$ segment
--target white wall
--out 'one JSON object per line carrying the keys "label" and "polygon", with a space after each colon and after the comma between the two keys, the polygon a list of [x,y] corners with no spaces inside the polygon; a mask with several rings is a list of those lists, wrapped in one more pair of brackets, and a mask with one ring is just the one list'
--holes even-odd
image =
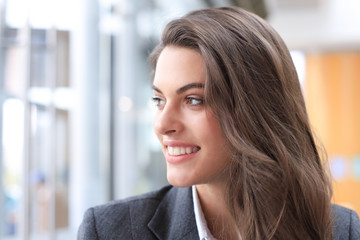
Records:
{"label": "white wall", "polygon": [[270,12],[268,20],[272,26],[276,29],[286,42],[290,49],[312,50],[343,49],[360,49],[360,0],[309,0],[305,3],[300,0],[286,0],[290,3],[284,5],[285,0],[267,0],[266,2]]}

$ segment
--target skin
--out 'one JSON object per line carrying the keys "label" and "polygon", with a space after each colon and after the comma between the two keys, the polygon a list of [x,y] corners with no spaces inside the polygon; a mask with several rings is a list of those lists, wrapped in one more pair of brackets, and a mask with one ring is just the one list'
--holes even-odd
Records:
{"label": "skin", "polygon": [[[223,134],[219,125],[210,108],[204,101],[204,86],[206,79],[206,70],[202,56],[196,51],[188,48],[168,46],[161,53],[158,59],[153,83],[154,95],[154,101],[158,109],[155,115],[154,124],[154,130],[160,142],[166,159],[167,169],[167,177],[170,184],[180,187],[196,186],[202,208],[209,228],[213,235],[219,239],[234,239],[238,238],[235,225],[225,203],[223,191],[227,175],[227,168],[230,158]],[[185,148],[196,150],[189,154],[181,154],[174,157],[169,148],[178,149]]]}
{"label": "skin", "polygon": [[[202,58],[200,54],[194,50],[177,47],[166,47],[162,52],[158,60],[153,85],[155,98],[154,99],[158,108],[154,121],[154,130],[162,146],[162,149],[167,161],[167,177],[169,182],[173,185],[180,187],[184,187],[199,184],[212,184],[223,180],[223,174],[228,162],[229,157],[223,134],[219,125],[208,106],[203,102],[204,96],[204,85],[206,78],[205,66]],[[188,147],[201,149],[194,153],[172,156],[169,152],[168,146],[185,148]]]}

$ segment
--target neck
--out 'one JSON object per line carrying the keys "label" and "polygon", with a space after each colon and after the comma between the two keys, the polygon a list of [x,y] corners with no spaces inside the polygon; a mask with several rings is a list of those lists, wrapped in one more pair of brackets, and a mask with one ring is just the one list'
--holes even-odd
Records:
{"label": "neck", "polygon": [[196,185],[197,192],[203,213],[207,223],[207,225],[213,236],[218,239],[240,239],[239,235],[240,236],[237,225],[227,206],[225,196],[225,190],[224,185],[217,185],[204,184],[200,185]]}

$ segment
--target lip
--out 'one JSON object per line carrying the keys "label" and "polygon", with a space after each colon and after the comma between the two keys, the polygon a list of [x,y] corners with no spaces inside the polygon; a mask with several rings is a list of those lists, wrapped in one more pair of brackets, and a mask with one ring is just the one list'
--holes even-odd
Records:
{"label": "lip", "polygon": [[172,141],[164,140],[163,143],[165,150],[165,158],[168,163],[177,164],[186,162],[190,160],[196,156],[199,151],[188,154],[176,155],[170,155],[168,152],[167,148],[168,146],[175,147],[199,147],[197,145],[185,142],[179,141]]}

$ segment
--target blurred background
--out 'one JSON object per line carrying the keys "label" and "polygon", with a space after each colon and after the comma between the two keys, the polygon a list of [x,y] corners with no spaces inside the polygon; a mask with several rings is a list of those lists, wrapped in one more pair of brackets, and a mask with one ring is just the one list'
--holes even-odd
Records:
{"label": "blurred background", "polygon": [[284,39],[291,51],[303,88],[311,121],[319,138],[327,149],[331,172],[334,178],[334,202],[350,207],[360,213],[360,1],[356,0],[171,0],[0,0],[0,239],[10,240],[15,239],[74,239],[84,212],[88,207],[109,201],[152,190],[166,184],[165,165],[160,148],[152,130],[152,116],[150,78],[150,70],[146,59],[150,51],[158,42],[160,33],[166,22],[191,10],[213,6],[237,5],[254,12],[268,20]]}

